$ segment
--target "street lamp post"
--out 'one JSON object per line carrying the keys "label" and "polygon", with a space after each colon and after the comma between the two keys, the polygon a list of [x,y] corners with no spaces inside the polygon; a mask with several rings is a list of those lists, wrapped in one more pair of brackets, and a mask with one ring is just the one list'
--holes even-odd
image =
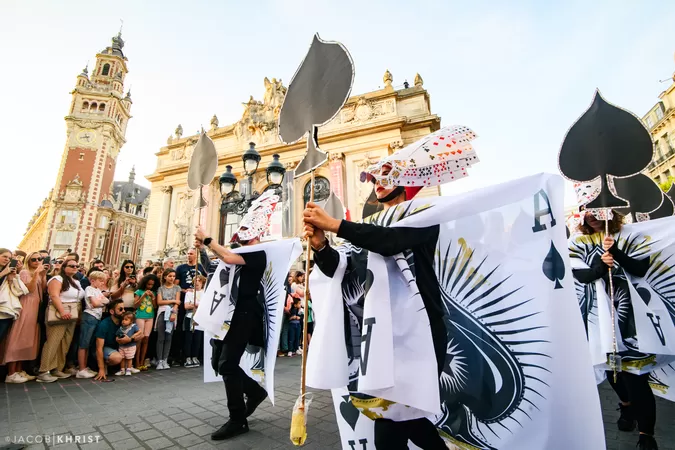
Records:
{"label": "street lamp post", "polygon": [[[242,156],[244,171],[246,178],[246,184],[242,187],[241,192],[235,190],[238,180],[232,172],[232,166],[228,165],[225,172],[220,176],[219,181],[222,200],[220,211],[221,215],[219,235],[219,241],[221,245],[224,243],[225,228],[227,224],[227,215],[232,213],[240,216],[244,215],[253,202],[261,195],[253,190],[253,177],[257,170],[261,159],[260,155],[255,148],[255,143],[250,142],[248,148]],[[286,170],[279,160],[279,154],[273,154],[273,160],[266,169],[266,173],[268,184],[268,189],[273,189],[279,193],[284,176]]]}

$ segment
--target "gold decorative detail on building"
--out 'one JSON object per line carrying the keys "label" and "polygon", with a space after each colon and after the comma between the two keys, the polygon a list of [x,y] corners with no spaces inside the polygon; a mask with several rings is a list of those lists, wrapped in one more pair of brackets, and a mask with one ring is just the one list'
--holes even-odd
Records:
{"label": "gold decorative detail on building", "polygon": [[183,128],[181,124],[179,124],[176,128],[174,132],[176,139],[180,139],[182,137],[183,133]]}
{"label": "gold decorative detail on building", "polygon": [[281,106],[287,90],[283,85],[281,80],[264,78],[265,92],[262,102],[255,100],[251,94],[248,102],[243,104],[245,108],[241,118],[234,126],[234,133],[239,142],[254,142],[259,145],[278,143],[279,141],[277,130],[278,124],[278,117]]}
{"label": "gold decorative detail on building", "polygon": [[210,122],[211,126],[211,130],[214,131],[218,128],[219,122],[219,121],[216,115],[214,114]]}
{"label": "gold decorative detail on building", "polygon": [[418,72],[415,76],[414,81],[414,85],[417,87],[422,87],[423,85],[423,80],[419,73]]}
{"label": "gold decorative detail on building", "polygon": [[390,87],[392,87],[393,80],[393,76],[389,70],[387,69],[384,74],[383,79],[383,83],[384,81],[385,88]]}

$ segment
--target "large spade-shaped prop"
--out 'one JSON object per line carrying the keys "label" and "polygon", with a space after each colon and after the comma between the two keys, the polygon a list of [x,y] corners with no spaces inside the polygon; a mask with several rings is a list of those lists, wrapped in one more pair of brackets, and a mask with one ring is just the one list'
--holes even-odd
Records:
{"label": "large spade-shaped prop", "polygon": [[[598,195],[584,206],[589,211],[605,210],[605,217],[609,217],[609,210],[613,208],[627,208],[631,206],[627,199],[613,193],[609,188],[610,177],[628,177],[638,174],[651,162],[653,154],[652,140],[649,133],[638,118],[634,114],[610,104],[603,99],[600,93],[597,89],[593,101],[589,108],[569,129],[561,147],[559,155],[559,169],[563,176],[575,182],[588,182],[599,179],[601,187]],[[613,369],[615,382],[617,378],[617,372],[621,370],[621,359],[618,355],[618,350],[616,334],[613,329],[613,351],[609,359],[609,365]],[[612,324],[615,320],[614,295],[612,268],[609,268],[609,286]],[[609,222],[605,219],[605,234],[609,236]]]}
{"label": "large spade-shaped prop", "polygon": [[188,173],[188,186],[191,190],[195,190],[199,189],[199,202],[196,209],[200,209],[208,205],[203,196],[202,191],[203,186],[209,185],[212,181],[215,175],[218,164],[218,158],[214,143],[203,130],[195,147],[191,157]]}
{"label": "large spade-shaped prop", "polygon": [[649,133],[638,118],[631,113],[606,102],[597,90],[592,103],[588,109],[572,126],[565,137],[559,155],[559,167],[561,174],[572,181],[583,182],[590,181],[600,177],[601,191],[597,197],[585,206],[589,209],[624,208],[629,206],[629,202],[614,195],[609,188],[608,176],[627,177],[639,173],[651,162],[653,153],[652,141]]}
{"label": "large spade-shaped prop", "polygon": [[279,136],[284,143],[292,143],[302,139],[308,132],[307,152],[294,171],[296,178],[312,171],[324,163],[328,155],[318,148],[317,128],[327,123],[340,111],[350,94],[354,76],[354,67],[351,57],[345,47],[340,43],[321,40],[316,33],[307,54],[290,82],[279,116]]}
{"label": "large spade-shaped prop", "polygon": [[649,214],[650,221],[661,218],[668,217],[675,215],[675,205],[669,196],[663,193],[663,200],[661,206],[655,211]]}
{"label": "large spade-shaped prop", "polygon": [[[350,94],[354,76],[353,62],[345,47],[339,43],[322,41],[316,33],[307,54],[290,82],[279,116],[279,135],[283,143],[291,143],[300,140],[308,133],[307,142],[307,152],[295,170],[295,178],[311,172],[309,201],[314,202],[314,171],[327,161],[327,154],[319,149],[318,138],[318,127],[327,123],[340,111]],[[306,367],[308,348],[307,322],[309,314],[304,314],[303,348],[301,378],[301,393],[293,409],[290,436],[293,445],[304,445],[307,436],[306,429],[307,411],[309,404],[306,400]],[[311,246],[307,244],[305,273],[309,274],[312,253]],[[309,276],[305,282],[304,310],[308,312]]]}
{"label": "large spade-shaped prop", "polygon": [[662,204],[662,200],[664,196],[661,190],[652,179],[642,173],[626,178],[617,178],[613,180],[616,194],[629,202],[628,208],[619,208],[616,210],[625,215],[630,214],[634,223],[638,222],[638,214],[644,214],[645,216],[659,209]]}

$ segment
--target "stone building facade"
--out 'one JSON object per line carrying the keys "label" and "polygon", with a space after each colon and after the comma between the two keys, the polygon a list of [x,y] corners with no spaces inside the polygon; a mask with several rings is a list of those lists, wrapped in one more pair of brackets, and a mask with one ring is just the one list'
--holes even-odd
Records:
{"label": "stone building facade", "polygon": [[642,119],[643,122],[650,132],[654,145],[654,157],[652,162],[648,168],[649,175],[658,183],[662,184],[675,180],[675,73],[670,84],[659,96],[659,100]]}
{"label": "stone building facade", "polygon": [[[242,117],[237,123],[220,126],[217,116],[213,116],[208,134],[215,143],[219,159],[219,167],[212,183],[204,188],[204,195],[208,202],[198,219],[196,209],[199,194],[188,189],[187,175],[190,158],[199,135],[184,136],[180,124],[156,154],[157,164],[155,171],[146,178],[152,183],[143,259],[182,255],[191,243],[194,228],[199,220],[215,238],[227,242],[242,217],[236,214],[221,214],[220,208],[222,200],[219,190],[218,178],[229,164],[239,181],[237,189],[244,183],[242,155],[252,141],[263,158],[253,178],[253,189],[261,193],[268,187],[265,170],[275,154],[279,154],[281,163],[291,172],[305,154],[306,140],[289,145],[280,142],[277,127],[278,115],[286,90],[281,80],[264,78],[265,93],[262,101],[255,100],[252,95],[244,105]],[[412,86],[407,83],[399,87],[394,87],[392,74],[386,71],[383,89],[352,96],[333,120],[319,129],[319,147],[330,154],[329,162],[317,170],[315,188],[319,200],[333,190],[347,208],[352,219],[357,221],[368,204],[373,188],[373,184],[360,182],[360,174],[370,164],[440,127],[440,118],[432,113],[429,94],[424,88],[422,78],[417,75]],[[306,175],[291,181],[291,200],[283,205],[284,213],[290,216],[290,235],[299,235],[301,231],[301,215],[310,188],[309,183],[310,176]],[[439,188],[427,188],[417,195],[439,195]],[[292,173],[287,173],[286,180],[292,179]]]}

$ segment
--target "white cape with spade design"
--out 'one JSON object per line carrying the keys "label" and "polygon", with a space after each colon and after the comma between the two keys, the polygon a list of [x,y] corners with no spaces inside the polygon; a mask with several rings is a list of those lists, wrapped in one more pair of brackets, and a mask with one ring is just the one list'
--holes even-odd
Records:
{"label": "white cape with spade design", "polygon": [[[405,303],[414,292],[401,287],[397,280],[404,279],[396,257],[378,258],[368,253],[367,266],[372,273],[372,283],[365,287],[365,280],[354,280],[349,270],[364,250],[349,245],[342,251],[340,267],[332,279],[325,276],[315,267],[310,280],[316,323],[308,358],[308,386],[333,390],[343,449],[374,449],[371,418],[404,418],[406,410],[429,417],[446,440],[463,448],[530,450],[605,447],[600,404],[583,324],[578,309],[568,255],[563,209],[563,180],[557,175],[542,174],[452,197],[413,200],[370,217],[372,223],[395,227],[424,227],[441,224],[434,265],[442,297],[448,341],[445,363],[439,384],[425,310],[407,309]],[[350,342],[362,341],[360,351],[348,358],[345,318],[352,326]],[[370,403],[343,394],[345,388],[385,399]],[[368,352],[367,373],[363,378],[360,357]],[[376,335],[379,323],[392,325]],[[405,255],[411,269],[415,263]],[[366,351],[369,332],[371,349]],[[381,339],[375,352],[375,339]]]}
{"label": "white cape with spade design", "polygon": [[[614,237],[619,249],[628,256],[640,260],[649,258],[649,268],[644,277],[637,277],[626,272],[615,260],[614,275],[614,296],[617,306],[615,316],[615,330],[618,350],[622,357],[622,370],[636,374],[650,373],[650,383],[655,393],[670,400],[675,400],[675,394],[670,388],[675,381],[675,272],[672,267],[675,262],[675,216],[661,219],[625,225]],[[607,286],[601,278],[590,284],[575,282],[580,309],[586,325],[593,363],[599,372],[598,382],[604,380],[604,371],[609,370],[607,354],[613,352],[612,317]],[[587,269],[592,260],[602,254],[602,235],[598,233],[591,236],[576,234],[570,238],[570,256],[573,269]]]}
{"label": "white cape with spade design", "polygon": [[[298,238],[269,242],[239,248],[232,251],[239,254],[261,251],[265,251],[267,266],[261,281],[259,300],[263,307],[265,348],[249,345],[242,357],[240,365],[249,376],[264,384],[272,403],[274,404],[274,370],[283,317],[283,308],[286,298],[284,283],[292,264],[302,252],[302,246]],[[205,354],[209,354],[210,338],[223,339],[227,333],[235,308],[239,280],[238,273],[240,266],[228,265],[221,261],[206,288],[194,319],[198,329],[204,330],[204,342]],[[204,371],[205,382],[222,381],[221,377],[214,373],[208,361]]]}

